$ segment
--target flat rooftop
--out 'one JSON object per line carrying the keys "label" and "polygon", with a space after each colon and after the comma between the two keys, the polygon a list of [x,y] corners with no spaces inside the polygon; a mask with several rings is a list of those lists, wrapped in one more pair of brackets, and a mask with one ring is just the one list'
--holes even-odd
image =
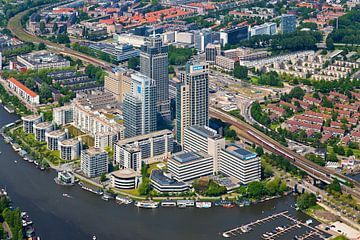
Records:
{"label": "flat rooftop", "polygon": [[217,130],[210,129],[212,128],[196,125],[192,126],[191,125],[188,129],[202,136],[203,137],[215,139],[219,139],[223,137],[215,131]]}
{"label": "flat rooftop", "polygon": [[64,146],[65,145],[69,146],[73,146],[77,144],[79,144],[79,140],[74,138],[72,139],[67,139],[60,142],[60,144]]}
{"label": "flat rooftop", "polygon": [[23,116],[22,119],[24,121],[33,121],[38,119],[42,117],[39,115],[33,114],[35,115],[31,115]]}
{"label": "flat rooftop", "polygon": [[245,148],[243,148],[236,144],[230,144],[226,146],[225,150],[229,153],[234,155],[238,157],[242,160],[249,160],[257,157],[257,154],[244,149]]}
{"label": "flat rooftop", "polygon": [[31,64],[35,65],[36,64],[42,64],[51,63],[62,62],[67,61],[67,60],[59,55],[51,53],[47,51],[37,51],[39,52],[34,52],[26,54],[19,56]]}
{"label": "flat rooftop", "polygon": [[115,171],[111,173],[114,177],[119,178],[131,178],[140,177],[141,175],[141,174],[137,172],[132,169],[128,168],[129,169],[123,169],[116,171]]}
{"label": "flat rooftop", "polygon": [[183,164],[193,162],[202,159],[209,156],[205,155],[207,154],[203,154],[192,152],[179,152],[181,153],[174,154],[172,158],[173,159],[178,162]]}
{"label": "flat rooftop", "polygon": [[53,124],[50,122],[40,122],[34,125],[36,126],[33,127],[38,128],[47,128],[52,126]]}
{"label": "flat rooftop", "polygon": [[65,131],[64,131],[60,129],[58,130],[52,131],[47,133],[47,136],[52,137],[58,137],[64,135],[65,135]]}
{"label": "flat rooftop", "polygon": [[187,184],[182,182],[179,182],[173,179],[166,176],[163,171],[154,169],[151,173],[151,175],[150,177],[152,181],[154,181],[163,186],[187,186]]}
{"label": "flat rooftop", "polygon": [[100,148],[91,147],[83,151],[90,155],[95,155],[103,153],[107,153],[106,152],[105,150],[101,150]]}
{"label": "flat rooftop", "polygon": [[166,129],[163,130],[161,130],[157,131],[142,135],[140,135],[133,137],[124,139],[117,142],[118,145],[122,145],[131,144],[131,143],[139,141],[150,138],[163,136],[165,135],[169,135],[173,133],[170,130]]}

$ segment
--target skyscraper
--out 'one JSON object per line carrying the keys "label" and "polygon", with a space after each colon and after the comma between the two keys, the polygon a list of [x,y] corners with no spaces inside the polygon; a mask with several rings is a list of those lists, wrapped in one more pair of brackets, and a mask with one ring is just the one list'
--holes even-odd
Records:
{"label": "skyscraper", "polygon": [[281,29],[283,34],[288,33],[294,32],[296,29],[296,16],[294,15],[287,14],[283,14],[281,17]]}
{"label": "skyscraper", "polygon": [[170,119],[170,111],[169,88],[168,65],[168,46],[163,44],[160,36],[151,36],[145,45],[141,46],[140,61],[140,72],[155,81],[156,89],[156,99],[157,111],[162,117],[166,119]]}
{"label": "skyscraper", "polygon": [[177,88],[176,117],[176,131],[177,135],[176,137],[179,144],[183,145],[183,140],[184,128],[195,125],[206,126],[208,125],[209,100],[208,87],[208,69],[209,67],[207,63],[192,63],[188,62],[186,66],[186,70],[180,73],[181,84]]}
{"label": "skyscraper", "polygon": [[157,130],[156,109],[156,87],[154,81],[150,78],[137,72],[137,74],[131,74],[132,84],[132,92],[125,95],[124,104],[124,114],[125,137],[131,137],[135,136],[149,133],[153,131]]}

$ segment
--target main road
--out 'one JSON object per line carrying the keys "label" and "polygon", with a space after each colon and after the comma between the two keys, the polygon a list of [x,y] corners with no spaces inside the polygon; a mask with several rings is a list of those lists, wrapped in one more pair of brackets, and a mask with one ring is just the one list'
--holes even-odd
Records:
{"label": "main road", "polygon": [[24,29],[21,23],[21,19],[32,9],[29,9],[19,13],[13,17],[9,20],[7,28],[11,31],[12,34],[21,40],[25,42],[39,43],[43,43],[47,46],[48,50],[53,52],[58,53],[82,60],[83,61],[94,65],[99,66],[108,71],[111,71],[112,68],[117,66],[116,65],[109,63],[76,51],[61,44],[55,43],[41,38],[29,32]]}
{"label": "main road", "polygon": [[211,107],[210,110],[210,116],[221,120],[234,126],[240,130],[239,133],[240,136],[251,141],[273,153],[279,154],[285,157],[290,160],[290,162],[313,177],[322,181],[326,183],[330,183],[334,178],[338,178],[341,181],[346,181],[353,184],[355,188],[351,188],[344,185],[342,185],[343,191],[350,194],[360,200],[360,190],[359,192],[360,183],[353,179],[338,173],[334,170],[322,167],[312,162],[299,154],[296,153],[287,148],[265,134],[246,123],[226,113],[215,108]]}

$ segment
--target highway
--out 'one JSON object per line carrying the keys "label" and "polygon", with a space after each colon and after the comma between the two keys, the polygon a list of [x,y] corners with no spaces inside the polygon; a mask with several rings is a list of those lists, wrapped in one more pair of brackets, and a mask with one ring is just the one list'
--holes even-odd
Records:
{"label": "highway", "polygon": [[221,120],[234,126],[240,130],[239,135],[244,138],[249,140],[269,151],[283,156],[287,158],[293,164],[297,167],[316,179],[318,179],[326,183],[332,182],[333,178],[337,178],[341,181],[346,181],[351,183],[355,186],[352,188],[348,187],[342,184],[342,190],[345,192],[350,194],[360,200],[360,190],[359,192],[360,183],[350,178],[336,172],[334,170],[322,167],[312,162],[299,154],[292,151],[253,127],[250,125],[222,111],[215,108],[211,107],[209,113],[211,117],[217,118]]}
{"label": "highway", "polygon": [[[69,56],[75,58],[79,59],[87,63],[102,67],[104,70],[111,71],[112,68],[117,66],[116,65],[106,62],[76,51],[61,44],[54,43],[50,41],[41,38],[23,29],[21,22],[22,17],[28,13],[31,9],[27,10],[19,13],[10,19],[8,23],[8,28],[14,36],[25,42],[39,43],[43,43],[47,46],[48,50],[57,53]],[[43,7],[48,7],[47,5]]]}

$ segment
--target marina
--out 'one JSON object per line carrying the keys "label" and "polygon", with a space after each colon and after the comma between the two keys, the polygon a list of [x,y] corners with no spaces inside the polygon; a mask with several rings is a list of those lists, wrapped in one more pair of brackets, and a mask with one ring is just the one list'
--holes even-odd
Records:
{"label": "marina", "polygon": [[[237,238],[241,235],[245,235],[250,232],[256,232],[258,236],[258,239],[268,240],[285,239],[283,240],[292,239],[326,239],[327,234],[314,227],[310,226],[310,224],[300,221],[296,218],[291,216],[288,211],[282,211],[284,212],[275,213],[266,217],[257,220],[240,226],[227,231],[223,232],[222,236],[225,238]],[[270,230],[262,232],[264,225],[278,225]]]}

